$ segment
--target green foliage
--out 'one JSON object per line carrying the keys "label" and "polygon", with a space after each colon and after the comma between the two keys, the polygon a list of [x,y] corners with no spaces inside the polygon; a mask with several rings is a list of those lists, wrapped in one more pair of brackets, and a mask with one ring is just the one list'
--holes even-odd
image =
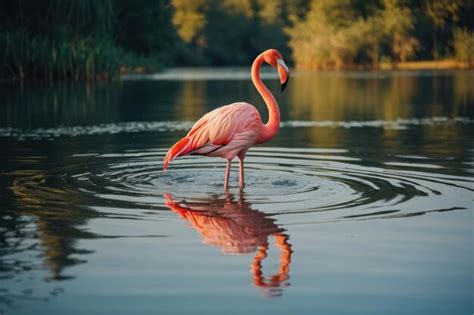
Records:
{"label": "green foliage", "polygon": [[363,34],[360,30],[360,25],[355,11],[351,6],[350,0],[323,0],[319,1],[313,1],[306,17],[302,20],[292,15],[293,23],[293,27],[286,29],[291,38],[289,44],[292,49],[294,58],[298,66],[309,68],[339,68],[345,65],[349,65],[353,63],[362,40],[361,38]]}
{"label": "green foliage", "polygon": [[284,54],[289,55],[289,49],[287,45],[288,37],[283,30],[289,22],[287,15],[300,2],[283,0],[268,1],[258,0],[202,0],[198,1],[172,0],[174,10],[173,21],[182,42],[177,45],[181,46],[176,50],[175,59],[175,64],[183,63],[194,65],[200,64],[213,65],[235,65],[246,64],[263,50],[272,47],[278,49]]}
{"label": "green foliage", "polygon": [[103,77],[108,77],[117,72],[120,52],[107,33],[111,30],[114,21],[113,0],[106,0],[99,3],[92,0],[76,1],[72,0],[68,1],[53,0],[47,1],[35,1],[29,0],[16,3],[4,2],[1,8],[0,50],[1,54],[0,75],[9,78],[71,79]]}
{"label": "green foliage", "polygon": [[57,37],[53,39],[45,37],[31,36],[22,30],[0,33],[0,46],[2,65],[2,74],[12,78],[36,78],[52,80],[57,79],[78,79],[109,78],[117,73],[121,54],[121,50],[117,48],[109,38],[83,38],[79,37],[69,38]]}
{"label": "green foliage", "polygon": [[384,9],[382,14],[384,23],[383,22],[385,34],[391,40],[391,50],[393,55],[400,61],[404,62],[415,53],[419,46],[418,40],[411,35],[414,27],[414,18],[411,10],[407,7],[401,6],[397,0],[384,0]]}
{"label": "green foliage", "polygon": [[358,55],[360,59],[359,61],[366,62],[364,61],[369,60],[373,68],[377,68],[379,63],[380,53],[386,40],[386,34],[384,31],[384,22],[383,11],[378,9],[373,9],[373,13],[365,19],[359,20],[357,28],[360,32],[361,36],[359,37],[360,43],[360,49]]}
{"label": "green foliage", "polygon": [[457,60],[463,62],[467,63],[471,68],[474,64],[474,32],[470,31],[466,29],[456,29],[454,33],[454,41],[455,55]]}
{"label": "green foliage", "polygon": [[192,43],[200,40],[200,36],[206,24],[205,10],[207,9],[206,0],[200,0],[190,1],[186,0],[172,0],[175,11],[173,18],[173,23],[176,27],[179,35],[185,43]]}
{"label": "green foliage", "polygon": [[[174,39],[170,19],[171,7],[164,11],[167,1],[155,1],[145,9],[137,7],[149,1],[111,0],[48,0],[42,1],[24,0],[20,2],[0,2],[0,77],[17,79],[32,78],[51,80],[108,79],[118,75],[121,66],[135,66],[137,60],[146,65],[154,64],[144,57],[163,59],[163,47],[168,48]],[[169,27],[165,31],[162,26]],[[144,32],[148,27],[150,32]],[[164,23],[168,19],[168,26]],[[132,24],[138,28],[131,28]]]}
{"label": "green foliage", "polygon": [[176,37],[171,20],[173,13],[167,0],[116,0],[116,24],[115,35],[118,45],[127,51],[146,56],[151,55],[164,59],[168,58],[169,52],[174,48],[174,44]]}
{"label": "green foliage", "polygon": [[437,1],[425,1],[423,7],[426,16],[432,25],[431,26],[431,34],[433,42],[433,49],[432,54],[435,59],[439,59],[443,52],[441,47],[439,47],[439,41],[448,38],[453,35],[454,25],[458,20],[459,10],[463,1],[461,0],[439,0]]}
{"label": "green foliage", "polygon": [[[431,53],[431,48],[435,57],[441,56],[440,50],[444,56],[448,56],[452,48],[452,33],[444,31],[445,28],[454,30],[452,25],[464,25],[472,30],[472,22],[466,19],[459,18],[461,12],[472,12],[474,7],[472,0],[444,0],[436,1],[426,0],[417,2],[398,0],[376,0],[372,1],[348,0],[312,0],[307,15],[291,15],[292,25],[286,29],[290,37],[289,45],[293,52],[293,56],[297,66],[307,68],[338,68],[370,63],[375,69],[381,59],[402,62],[426,56]],[[424,36],[430,32],[434,32],[432,38]],[[438,49],[442,40],[443,49]]]}
{"label": "green foliage", "polygon": [[459,61],[472,64],[472,35],[474,28],[474,0],[370,0],[152,0],[22,0],[18,1],[0,1],[0,78],[34,78],[52,80],[68,80],[110,78],[124,71],[155,71],[166,65],[179,66],[202,65],[246,65],[260,52],[271,47],[279,50],[290,64],[308,68],[337,68],[367,66],[377,67],[381,60],[394,62],[455,56]]}

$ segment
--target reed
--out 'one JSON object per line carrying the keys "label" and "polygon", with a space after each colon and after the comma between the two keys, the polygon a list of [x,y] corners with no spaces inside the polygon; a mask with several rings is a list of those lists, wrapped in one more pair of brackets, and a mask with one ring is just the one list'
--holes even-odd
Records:
{"label": "reed", "polygon": [[63,37],[53,39],[42,36],[32,36],[23,31],[0,32],[0,52],[2,52],[1,60],[0,75],[7,78],[17,79],[32,78],[50,80],[106,79],[110,79],[119,73],[121,61],[124,57],[123,51],[115,45],[109,37],[75,37],[71,38]]}
{"label": "reed", "polygon": [[110,79],[118,75],[121,68],[135,68],[139,61],[144,65],[154,65],[156,61],[135,53],[127,52],[116,43],[116,0],[48,0],[43,1],[23,0],[15,4],[5,2],[0,4],[0,78],[9,79],[75,80]]}

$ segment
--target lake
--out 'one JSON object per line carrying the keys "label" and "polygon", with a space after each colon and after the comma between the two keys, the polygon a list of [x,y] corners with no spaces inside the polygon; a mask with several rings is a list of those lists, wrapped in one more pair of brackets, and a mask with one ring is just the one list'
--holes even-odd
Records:
{"label": "lake", "polygon": [[217,107],[237,101],[253,103],[266,121],[267,111],[249,78],[249,69],[183,69],[150,76],[130,76],[121,81],[92,83],[1,83],[0,128],[0,314],[224,314],[472,314],[473,308],[474,115],[474,71],[294,72],[285,92],[280,94],[278,82],[270,71],[265,72],[265,81],[279,102],[282,118],[280,133],[271,141],[248,151],[245,189],[238,189],[238,161],[234,161],[229,192],[223,189],[225,160],[193,156],[175,160],[164,173],[161,160],[169,147],[181,137],[201,115]]}

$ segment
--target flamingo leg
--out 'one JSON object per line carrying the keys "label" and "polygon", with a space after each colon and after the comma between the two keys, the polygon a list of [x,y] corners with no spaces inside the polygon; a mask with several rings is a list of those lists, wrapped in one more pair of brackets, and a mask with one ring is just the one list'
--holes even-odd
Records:
{"label": "flamingo leg", "polygon": [[224,189],[227,190],[229,186],[229,179],[231,164],[231,160],[227,160],[227,164],[226,169],[224,183]]}
{"label": "flamingo leg", "polygon": [[244,158],[240,158],[239,156],[239,186],[240,188],[244,188],[245,184],[244,179]]}

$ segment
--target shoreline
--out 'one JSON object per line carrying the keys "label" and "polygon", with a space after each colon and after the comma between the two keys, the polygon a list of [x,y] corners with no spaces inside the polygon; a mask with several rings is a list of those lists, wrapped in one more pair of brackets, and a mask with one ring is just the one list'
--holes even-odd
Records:
{"label": "shoreline", "polygon": [[[235,79],[246,79],[250,78],[250,74],[247,66],[217,66],[191,67],[184,66],[178,67],[163,68],[158,72],[146,72],[143,67],[138,67],[139,71],[121,71],[118,76],[105,79],[103,77],[87,80],[43,80],[35,78],[14,79],[0,78],[0,83],[23,82],[105,82],[127,80],[155,79],[162,80],[171,80],[182,79],[187,80],[226,79],[230,80]],[[316,69],[308,67],[289,67],[294,69],[293,71],[302,73],[307,72],[334,73],[353,72],[351,73],[362,72],[390,72],[405,71],[409,72],[426,71],[442,71],[455,70],[474,71],[474,65],[469,66],[468,63],[462,63],[455,60],[425,60],[423,61],[416,61],[393,63],[384,62],[379,64],[378,68],[374,69],[366,65],[357,65],[350,67],[344,67],[339,69],[331,68],[320,68]],[[266,78],[272,78],[276,75],[268,68],[263,71],[262,75]]]}
{"label": "shoreline", "polygon": [[[142,71],[136,72],[122,72],[120,75],[120,80],[175,80],[179,79],[186,80],[243,80],[250,79],[249,66],[205,66],[201,67],[177,66],[162,69],[160,72],[148,73]],[[347,67],[338,69],[334,68],[320,69],[315,69],[300,67],[290,67],[297,73],[313,72],[324,73],[342,73],[344,72],[359,73],[394,72],[405,71],[415,73],[421,71],[455,71],[459,70],[464,71],[474,71],[474,64],[470,67],[465,63],[450,59],[436,61],[436,60],[413,61],[400,63],[380,63],[376,69],[366,65],[357,65],[353,67]],[[278,76],[268,67],[263,69],[262,75],[264,79],[275,78]]]}
{"label": "shoreline", "polygon": [[470,65],[467,63],[454,60],[450,59],[446,59],[442,60],[425,60],[404,62],[392,63],[379,63],[379,67],[378,70],[451,70],[466,69],[464,70],[474,69],[474,64]]}
{"label": "shoreline", "polygon": [[302,65],[294,67],[299,70],[314,71],[380,71],[403,70],[465,70],[474,69],[474,63],[462,62],[452,59],[444,59],[442,60],[424,60],[401,62],[381,62],[374,68],[372,64],[354,64],[345,66],[337,67],[313,66],[308,66]]}

